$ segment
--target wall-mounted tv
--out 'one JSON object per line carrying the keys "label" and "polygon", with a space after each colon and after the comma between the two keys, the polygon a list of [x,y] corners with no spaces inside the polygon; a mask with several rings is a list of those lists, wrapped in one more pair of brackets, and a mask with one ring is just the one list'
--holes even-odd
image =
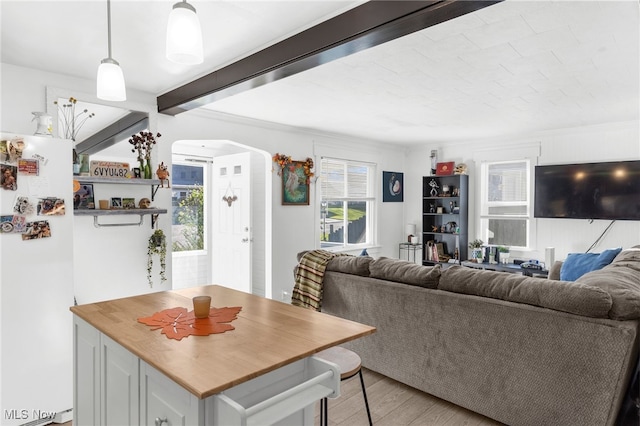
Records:
{"label": "wall-mounted tv", "polygon": [[609,162],[557,165],[535,166],[535,183],[534,216],[538,218],[606,219],[611,220],[640,220],[640,161],[622,161],[618,162]]}

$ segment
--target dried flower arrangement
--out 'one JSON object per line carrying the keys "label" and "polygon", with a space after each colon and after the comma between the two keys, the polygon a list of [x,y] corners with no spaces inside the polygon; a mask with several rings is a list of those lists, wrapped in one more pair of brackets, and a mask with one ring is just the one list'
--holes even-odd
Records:
{"label": "dried flower arrangement", "polygon": [[70,97],[67,103],[61,105],[58,101],[54,101],[54,104],[58,106],[59,115],[58,120],[61,127],[59,130],[59,136],[65,139],[70,139],[75,141],[78,133],[88,119],[94,117],[96,113],[89,113],[88,109],[84,109],[80,113],[76,114],[76,109],[77,99],[73,97]]}
{"label": "dried flower arrangement", "polygon": [[[276,153],[272,158],[273,162],[277,164],[278,169],[277,174],[280,175],[286,166],[294,162],[291,157],[283,154]],[[314,166],[314,163],[312,159],[308,157],[304,162],[302,166],[304,170],[304,174],[306,177],[306,184],[309,184],[310,180],[310,177],[314,176],[312,170]]]}
{"label": "dried flower arrangement", "polygon": [[153,146],[157,143],[155,137],[161,137],[161,133],[158,133],[154,136],[152,132],[139,131],[139,133],[134,135],[129,139],[129,143],[133,145],[132,152],[138,154],[137,158],[140,163],[151,158],[151,153]]}
{"label": "dried flower arrangement", "polygon": [[152,179],[151,154],[153,147],[156,143],[156,138],[162,137],[160,133],[156,133],[156,135],[149,131],[140,131],[139,133],[131,136],[129,143],[133,145],[132,152],[138,154],[137,159],[140,165],[141,172],[143,175],[142,177],[146,179]]}

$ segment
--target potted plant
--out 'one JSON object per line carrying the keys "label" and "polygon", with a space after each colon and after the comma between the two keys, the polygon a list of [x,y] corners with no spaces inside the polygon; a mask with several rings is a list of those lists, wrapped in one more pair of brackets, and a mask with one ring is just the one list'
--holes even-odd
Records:
{"label": "potted plant", "polygon": [[510,256],[510,252],[509,247],[501,246],[498,247],[499,262],[503,264],[507,264],[509,261]]}
{"label": "potted plant", "polygon": [[155,254],[159,255],[160,261],[160,272],[161,282],[166,281],[165,270],[166,272],[166,237],[161,229],[156,229],[149,239],[147,255],[148,255],[147,266],[147,276],[150,287],[153,287],[152,273],[153,263],[153,255]]}
{"label": "potted plant", "polygon": [[481,239],[477,239],[472,241],[469,243],[469,248],[472,249],[470,259],[473,262],[481,263],[483,257],[482,250],[483,241]]}

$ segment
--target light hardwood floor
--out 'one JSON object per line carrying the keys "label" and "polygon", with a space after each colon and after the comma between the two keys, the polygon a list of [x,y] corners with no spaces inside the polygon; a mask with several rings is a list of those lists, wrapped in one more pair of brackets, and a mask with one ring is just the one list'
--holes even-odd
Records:
{"label": "light hardwood floor", "polygon": [[[470,411],[410,387],[367,369],[363,369],[366,390],[374,426],[501,426],[502,424]],[[341,383],[341,396],[336,399],[330,399],[328,405],[330,426],[368,426],[368,421],[359,379],[357,375]],[[319,402],[316,406],[316,425],[320,425]],[[71,426],[71,422],[67,422],[61,426]]]}
{"label": "light hardwood floor", "polygon": [[[363,369],[366,390],[373,423],[378,426],[499,426],[503,424],[470,411],[415,389],[372,371]],[[330,426],[352,426],[369,425],[359,379],[357,375],[341,383],[341,396],[328,402],[328,417]],[[319,404],[316,406],[316,425],[320,425],[319,412]]]}

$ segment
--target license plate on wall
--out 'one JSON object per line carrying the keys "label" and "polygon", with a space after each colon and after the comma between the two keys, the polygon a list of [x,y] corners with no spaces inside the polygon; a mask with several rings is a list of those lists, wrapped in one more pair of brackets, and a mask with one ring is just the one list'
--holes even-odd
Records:
{"label": "license plate on wall", "polygon": [[115,178],[130,178],[131,176],[129,167],[129,163],[110,162],[100,161],[90,161],[90,175],[94,177]]}

